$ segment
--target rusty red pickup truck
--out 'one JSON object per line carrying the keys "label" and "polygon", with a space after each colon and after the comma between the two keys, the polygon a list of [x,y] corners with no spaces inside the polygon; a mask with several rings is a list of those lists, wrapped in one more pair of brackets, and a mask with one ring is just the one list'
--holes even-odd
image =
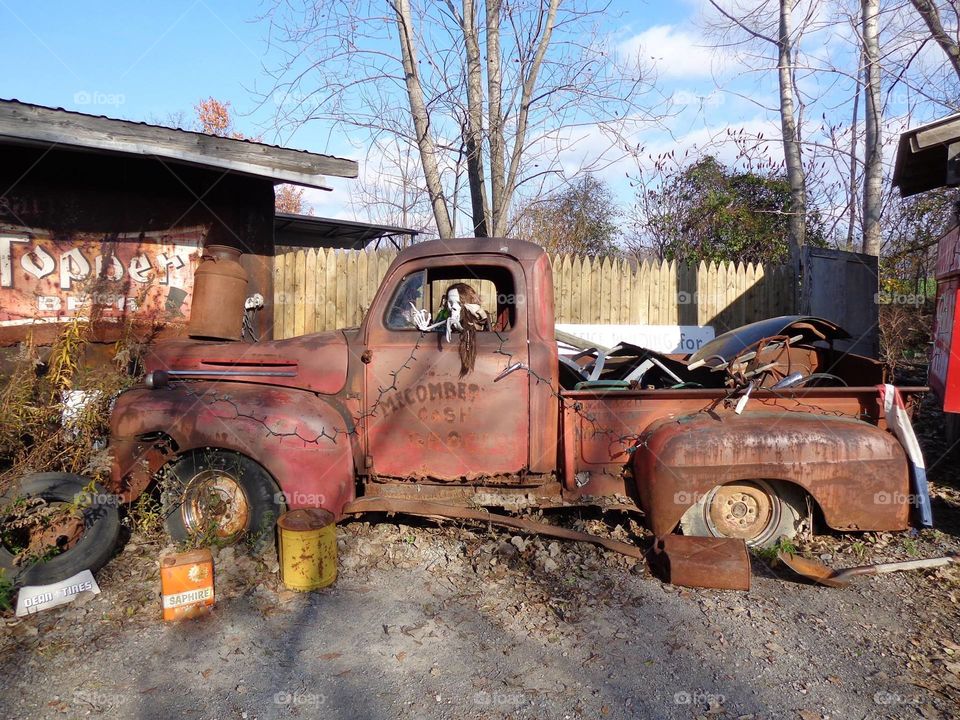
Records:
{"label": "rusty red pickup truck", "polygon": [[[144,384],[119,396],[112,415],[112,492],[131,502],[159,479],[169,511],[168,528],[176,539],[214,527],[224,538],[268,527],[285,508],[322,507],[339,519],[347,514],[423,503],[435,508],[549,508],[589,504],[635,511],[657,536],[673,533],[741,538],[753,546],[769,546],[808,523],[840,531],[903,530],[911,525],[911,467],[901,442],[888,430],[878,388],[884,380],[881,364],[834,348],[845,332],[825,319],[790,316],[763,321],[721,335],[690,356],[662,354],[627,344],[605,349],[580,344],[561,355],[555,330],[552,270],[547,254],[539,246],[515,240],[462,239],[419,243],[398,254],[359,327],[259,343],[174,340],[156,346]],[[899,388],[908,409],[922,388]]]}

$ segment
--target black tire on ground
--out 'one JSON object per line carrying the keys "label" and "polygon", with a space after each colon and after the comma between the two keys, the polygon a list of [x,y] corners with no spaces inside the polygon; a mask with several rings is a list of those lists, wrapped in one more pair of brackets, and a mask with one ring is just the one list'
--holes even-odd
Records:
{"label": "black tire on ground", "polygon": [[[94,494],[88,495],[81,501],[82,533],[73,545],[51,558],[19,566],[15,564],[15,554],[0,540],[0,567],[16,586],[51,584],[70,577],[86,569],[96,572],[103,567],[113,554],[119,535],[118,499],[97,484]],[[83,495],[91,480],[74,474],[48,472],[26,475],[19,485],[8,491],[0,501],[0,509],[7,508],[19,498],[39,497],[49,502],[73,503],[78,495]],[[4,524],[0,517],[0,528]]]}
{"label": "black tire on ground", "polygon": [[738,537],[743,539],[749,547],[767,548],[774,547],[781,538],[793,539],[807,516],[806,498],[803,490],[789,483],[761,480],[737,481],[716,487],[704,495],[685,512],[681,520],[681,528],[684,535],[708,537]]}
{"label": "black tire on ground", "polygon": [[268,472],[252,459],[235,452],[216,449],[203,449],[186,454],[169,465],[161,482],[162,497],[167,529],[174,542],[183,542],[199,535],[213,535],[216,541],[224,544],[251,537],[257,546],[273,538],[273,528],[284,507],[280,490]]}

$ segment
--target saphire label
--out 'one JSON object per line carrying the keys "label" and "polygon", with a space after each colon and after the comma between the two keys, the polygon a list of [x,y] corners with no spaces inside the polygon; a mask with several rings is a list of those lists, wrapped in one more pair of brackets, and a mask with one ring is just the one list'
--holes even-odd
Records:
{"label": "saphire label", "polygon": [[163,596],[163,607],[166,609],[174,608],[197,603],[212,599],[214,595],[214,591],[212,587],[207,587],[194,590]]}

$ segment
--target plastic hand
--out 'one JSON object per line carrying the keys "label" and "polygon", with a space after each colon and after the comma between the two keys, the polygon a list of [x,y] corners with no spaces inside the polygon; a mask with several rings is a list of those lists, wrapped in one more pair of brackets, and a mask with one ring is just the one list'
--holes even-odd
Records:
{"label": "plastic hand", "polygon": [[418,329],[423,332],[426,332],[433,328],[430,327],[431,313],[425,309],[418,309],[411,301],[410,305],[412,309],[411,320]]}

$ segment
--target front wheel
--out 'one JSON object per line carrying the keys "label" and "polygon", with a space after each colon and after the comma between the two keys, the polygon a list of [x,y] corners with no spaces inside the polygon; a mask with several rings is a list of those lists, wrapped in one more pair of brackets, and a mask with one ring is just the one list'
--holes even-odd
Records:
{"label": "front wheel", "polygon": [[231,451],[208,449],[184,455],[167,468],[162,484],[162,493],[168,531],[174,541],[181,542],[191,540],[206,543],[229,544],[245,537],[257,544],[271,537],[274,525],[284,506],[279,489],[267,471],[252,459]]}
{"label": "front wheel", "polygon": [[803,492],[784,483],[773,483],[763,480],[751,480],[734,482],[715,487],[685,512],[681,520],[681,527],[684,535],[743,539],[749,547],[767,548],[775,546],[781,538],[791,539],[795,537],[806,514]]}

